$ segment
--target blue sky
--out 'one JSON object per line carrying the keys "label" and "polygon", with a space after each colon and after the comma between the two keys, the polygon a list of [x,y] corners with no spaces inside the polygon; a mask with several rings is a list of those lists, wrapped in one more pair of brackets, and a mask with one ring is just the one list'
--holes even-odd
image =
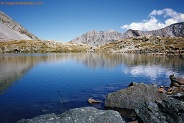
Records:
{"label": "blue sky", "polygon": [[103,31],[108,30],[115,30],[119,32],[124,32],[128,29],[137,29],[144,30],[155,29],[163,27],[173,22],[179,22],[184,20],[184,6],[184,0],[0,0],[0,2],[6,2],[13,1],[26,2],[24,1],[33,2],[41,2],[44,4],[38,5],[8,5],[0,4],[0,10],[8,15],[31,32],[37,36],[41,39],[55,40],[60,41],[66,42],[71,40],[78,36],[87,32],[91,30]]}

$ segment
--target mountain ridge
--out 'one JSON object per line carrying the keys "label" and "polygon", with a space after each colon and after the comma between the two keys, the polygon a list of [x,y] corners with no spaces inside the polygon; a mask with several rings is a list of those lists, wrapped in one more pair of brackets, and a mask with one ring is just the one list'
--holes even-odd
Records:
{"label": "mountain ridge", "polygon": [[[178,23],[172,24],[164,28],[156,30],[150,31],[146,31],[134,30],[130,29],[128,30],[124,33],[120,33],[116,31],[95,31],[95,30],[87,32],[86,33],[81,35],[82,36],[77,37],[70,41],[71,42],[80,43],[78,42],[83,43],[92,46],[101,46],[108,43],[111,43],[117,40],[124,39],[132,37],[148,37],[152,36],[167,37],[184,37],[184,22],[182,22]],[[94,32],[96,33],[91,33]]]}
{"label": "mountain ridge", "polygon": [[154,36],[167,37],[184,37],[184,22],[179,22],[181,23],[175,23],[165,27],[166,28],[164,28],[157,30],[150,31],[144,32],[146,35],[149,35],[149,33],[153,34],[150,36]]}

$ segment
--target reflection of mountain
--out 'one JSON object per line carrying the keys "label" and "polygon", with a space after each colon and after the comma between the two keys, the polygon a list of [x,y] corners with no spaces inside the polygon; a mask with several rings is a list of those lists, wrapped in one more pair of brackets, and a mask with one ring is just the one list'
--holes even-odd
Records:
{"label": "reflection of mountain", "polygon": [[[179,74],[184,74],[184,59],[179,58],[177,57],[157,56],[150,55],[136,54],[96,54],[91,53],[87,54],[83,54],[75,55],[72,57],[79,62],[80,62],[91,68],[97,68],[101,67],[108,68],[112,68],[122,64],[124,64],[122,67],[122,72],[126,75],[134,77],[145,77],[150,78],[155,84],[155,80],[160,77],[163,76],[165,76],[165,78],[169,78],[169,75],[174,74],[172,73]],[[161,84],[160,83],[165,80],[163,80],[157,81],[157,84]]]}
{"label": "reflection of mountain", "polygon": [[9,54],[3,54],[1,55],[0,56],[0,94],[4,92],[7,88],[11,86],[13,83],[14,82],[20,78],[31,68],[35,65],[39,63],[39,62],[48,61],[56,61],[61,58],[65,58],[67,56],[52,54],[48,55],[44,54],[32,54],[34,55],[29,54],[25,55],[26,54],[20,54],[22,55],[16,54],[13,55]]}
{"label": "reflection of mountain", "polygon": [[105,53],[107,54],[101,53],[85,53],[83,54],[71,54],[71,57],[79,62],[83,63],[84,64],[89,67],[93,68],[102,67],[111,68],[116,66],[120,64],[126,64],[130,66],[134,66],[141,65],[145,66],[146,65],[154,65],[169,66],[175,69],[182,70],[184,69],[184,59],[181,59],[177,57],[158,56],[149,55],[137,54],[119,54]]}
{"label": "reflection of mountain", "polygon": [[85,65],[91,68],[96,68],[100,67],[111,68],[116,66],[117,65],[122,63],[121,56],[122,58],[122,55],[114,54],[106,54],[90,53],[86,53],[82,54],[74,55],[73,56],[72,55],[73,59],[84,64]]}
{"label": "reflection of mountain", "polygon": [[12,82],[16,80],[22,76],[32,65],[30,62],[26,62],[29,60],[23,57],[19,56],[18,57],[6,56],[7,57],[2,57],[0,60],[0,81],[1,79],[0,84],[0,90],[2,91],[4,90],[11,85],[12,85]]}

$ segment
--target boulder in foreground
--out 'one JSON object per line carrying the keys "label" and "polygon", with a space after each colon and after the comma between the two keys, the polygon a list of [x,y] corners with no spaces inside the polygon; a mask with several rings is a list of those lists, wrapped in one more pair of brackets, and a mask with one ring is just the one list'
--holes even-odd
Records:
{"label": "boulder in foreground", "polygon": [[134,109],[140,104],[146,102],[152,102],[165,100],[169,100],[169,99],[166,94],[162,93],[159,93],[157,87],[153,85],[144,84],[142,83],[140,84],[136,83],[138,84],[133,84],[133,86],[129,86],[128,88],[120,90],[119,91],[108,94],[105,101],[105,107],[118,108]]}
{"label": "boulder in foreground", "polygon": [[42,115],[35,117],[31,119],[23,119],[17,122],[18,123],[125,123],[118,112],[110,110],[99,110],[95,108],[91,107],[85,107],[81,108],[77,108],[69,110],[63,113],[58,115],[53,114]]}

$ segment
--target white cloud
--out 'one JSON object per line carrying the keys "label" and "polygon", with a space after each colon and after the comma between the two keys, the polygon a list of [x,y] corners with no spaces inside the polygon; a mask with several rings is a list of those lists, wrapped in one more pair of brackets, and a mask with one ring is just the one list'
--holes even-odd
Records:
{"label": "white cloud", "polygon": [[[132,22],[131,24],[127,24],[120,27],[123,29],[127,29],[125,30],[131,29],[135,30],[148,31],[160,29],[170,25],[174,23],[183,22],[184,22],[184,14],[182,13],[178,13],[175,11],[169,8],[165,8],[167,9],[159,10],[154,10],[147,16],[151,19],[140,21],[142,22]],[[165,20],[164,22],[160,22],[159,19],[155,18],[158,16],[162,16]]]}
{"label": "white cloud", "polygon": [[148,15],[152,16],[150,15],[159,15],[163,14],[163,11],[161,10],[154,10]]}
{"label": "white cloud", "polygon": [[180,14],[182,13],[178,13],[169,8],[165,8],[167,9],[159,10],[154,10],[148,15],[150,16],[163,15],[163,17],[175,17],[179,15]]}

